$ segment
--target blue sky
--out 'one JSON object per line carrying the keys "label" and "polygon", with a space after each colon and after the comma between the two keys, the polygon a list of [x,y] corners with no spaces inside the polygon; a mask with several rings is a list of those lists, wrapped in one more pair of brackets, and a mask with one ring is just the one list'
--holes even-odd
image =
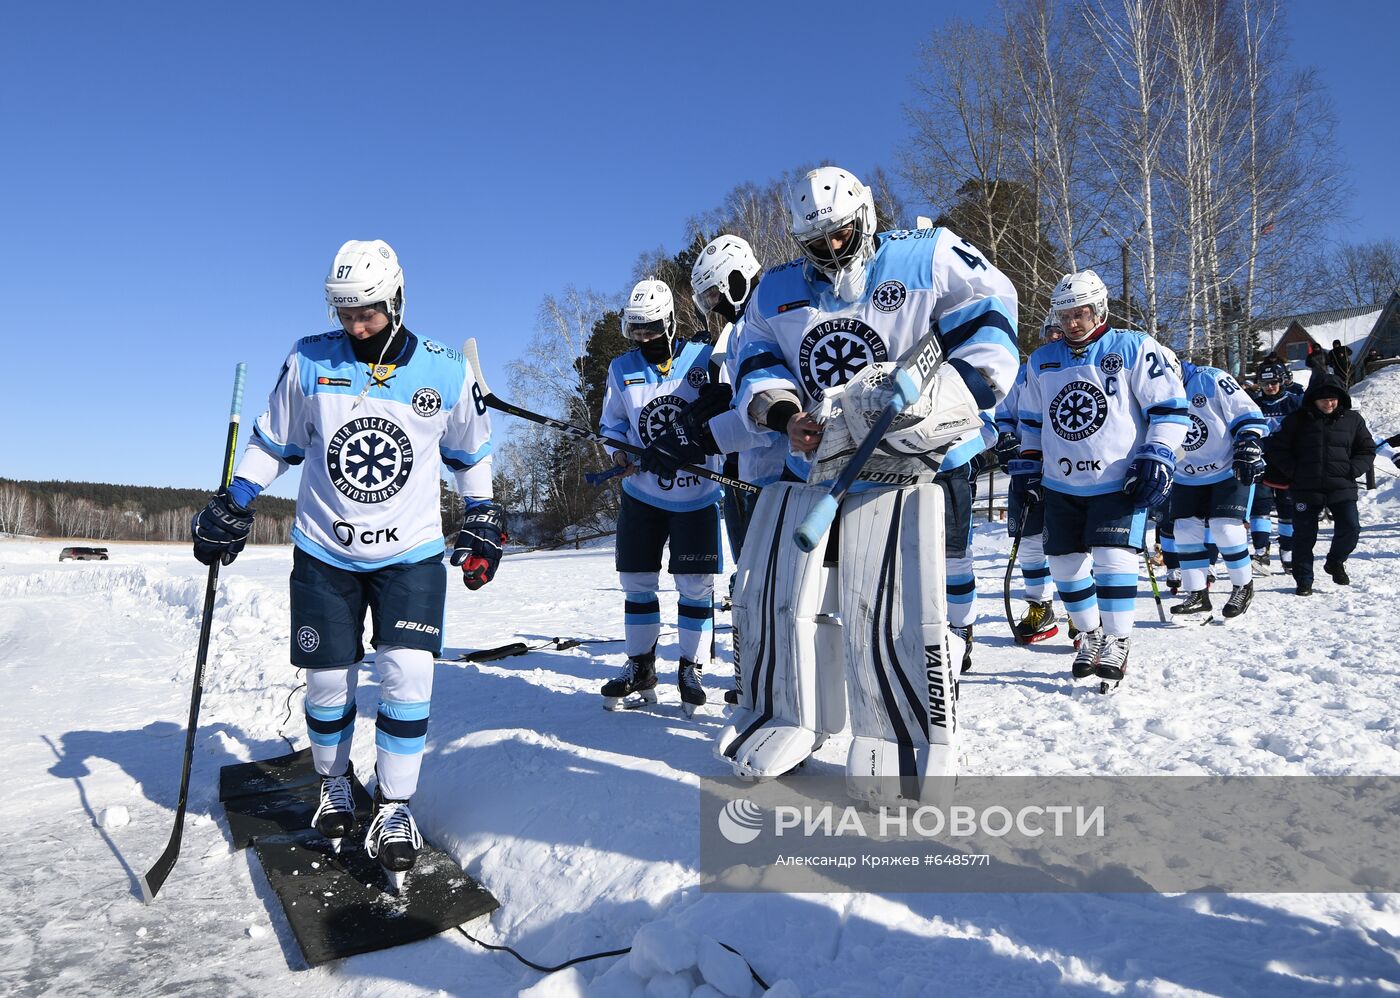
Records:
{"label": "blue sky", "polygon": [[[38,4],[17,6],[6,14],[0,92],[3,270],[10,285],[8,383],[0,397],[0,476],[206,487],[216,482],[233,365],[250,365],[245,423],[254,419],[293,340],[328,327],[320,285],[333,251],[346,238],[384,238],[396,247],[405,266],[409,325],[453,345],[475,334],[494,384],[531,334],[540,299],[571,284],[615,294],[624,290],[639,251],[680,248],[685,220],[745,180],[762,181],[805,161],[834,161],[858,172],[895,164],[921,38],[950,15],[980,21],[995,12],[991,1],[866,5],[820,1],[801,4],[594,4],[556,5],[374,4]],[[1400,145],[1393,123],[1400,77],[1393,69],[1400,4],[1302,3],[1290,14],[1294,59],[1318,65],[1340,112],[1342,150],[1354,166],[1354,240],[1400,235],[1400,201],[1393,184]]]}

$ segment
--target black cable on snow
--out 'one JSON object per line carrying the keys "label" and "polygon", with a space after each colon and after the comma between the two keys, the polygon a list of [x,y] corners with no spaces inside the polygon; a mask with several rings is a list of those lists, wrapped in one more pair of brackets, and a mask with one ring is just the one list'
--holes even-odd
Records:
{"label": "black cable on snow", "polygon": [[[545,974],[553,973],[581,963],[603,958],[627,955],[631,950],[631,946],[621,949],[590,954],[573,958],[556,966],[545,966],[531,961],[509,946],[491,944],[476,938],[460,926],[456,926],[457,930],[470,941],[488,950],[508,953],[530,968]],[[766,991],[769,986],[737,949],[719,940],[720,945],[727,950],[745,960],[753,980]]]}

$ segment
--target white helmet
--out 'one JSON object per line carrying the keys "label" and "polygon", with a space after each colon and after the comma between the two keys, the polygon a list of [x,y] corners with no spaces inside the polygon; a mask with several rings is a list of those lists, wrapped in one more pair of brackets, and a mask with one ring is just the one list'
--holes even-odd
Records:
{"label": "white helmet", "polygon": [[[1093,270],[1086,270],[1081,272],[1066,274],[1057,284],[1051,295],[1052,314],[1058,318],[1065,312],[1086,305],[1093,307],[1095,321],[1093,333],[1106,322],[1108,315],[1108,291],[1103,282]],[[1086,339],[1091,333],[1083,334],[1077,337],[1071,337],[1062,318],[1060,324],[1066,338],[1076,342]]]}
{"label": "white helmet", "polygon": [[[870,190],[851,174],[837,167],[827,166],[811,171],[790,191],[789,204],[791,215],[789,233],[798,243],[811,266],[831,280],[836,295],[849,303],[858,300],[864,292],[867,266],[874,254],[876,219],[874,200]],[[833,246],[832,237],[849,227],[841,248]]]}
{"label": "white helmet", "polygon": [[1056,315],[1052,310],[1045,318],[1042,324],[1041,331],[1042,343],[1048,343],[1061,338],[1064,334]]}
{"label": "white helmet", "polygon": [[659,280],[648,278],[637,283],[632,290],[623,310],[622,321],[622,335],[629,340],[636,342],[641,334],[663,333],[669,346],[675,330],[673,295],[667,284]]}
{"label": "white helmet", "polygon": [[382,304],[391,322],[391,332],[397,332],[403,322],[404,291],[403,272],[394,250],[382,240],[349,240],[342,245],[334,257],[325,281],[325,295],[331,318],[339,323],[337,309],[347,307],[354,308]]}
{"label": "white helmet", "polygon": [[729,321],[733,321],[753,290],[755,277],[762,269],[749,243],[740,237],[732,235],[720,235],[702,249],[691,270],[692,299],[702,315],[707,315],[718,307]]}

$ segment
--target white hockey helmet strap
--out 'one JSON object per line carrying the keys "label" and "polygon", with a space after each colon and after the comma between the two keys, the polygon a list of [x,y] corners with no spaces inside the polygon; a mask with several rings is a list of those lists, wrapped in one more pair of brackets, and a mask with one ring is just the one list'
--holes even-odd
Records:
{"label": "white hockey helmet strap", "polygon": [[[849,172],[834,166],[827,166],[811,171],[796,184],[789,194],[790,225],[789,233],[801,248],[809,264],[831,281],[838,295],[849,302],[859,298],[864,289],[866,267],[873,256],[876,218],[873,196],[870,190]],[[848,226],[852,229],[850,240],[837,250],[831,237]]]}
{"label": "white hockey helmet strap", "polygon": [[659,280],[648,278],[637,283],[632,289],[624,306],[621,325],[623,336],[630,341],[636,341],[633,330],[657,329],[663,333],[668,343],[673,339],[675,328],[673,295],[668,285]]}
{"label": "white hockey helmet strap", "polygon": [[338,310],[342,308],[358,308],[381,305],[390,319],[392,332],[397,332],[403,323],[404,300],[403,272],[394,250],[382,240],[349,240],[342,245],[333,258],[324,285],[329,316],[339,324]]}
{"label": "white hockey helmet strap", "polygon": [[[719,236],[706,245],[697,257],[691,272],[692,300],[702,314],[709,314],[704,302],[710,289],[715,289],[737,314],[754,288],[754,279],[762,269],[749,243],[738,236],[725,234]],[[737,273],[743,284],[734,278]]]}

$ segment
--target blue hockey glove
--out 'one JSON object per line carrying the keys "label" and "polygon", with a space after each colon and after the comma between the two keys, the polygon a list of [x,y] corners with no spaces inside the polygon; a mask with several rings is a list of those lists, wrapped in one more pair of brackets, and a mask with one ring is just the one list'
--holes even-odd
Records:
{"label": "blue hockey glove", "polygon": [[1004,431],[999,435],[994,447],[994,451],[997,463],[1003,473],[1009,473],[1010,462],[1019,456],[1019,442],[1015,435],[1008,431]]}
{"label": "blue hockey glove", "polygon": [[1150,509],[1162,504],[1170,495],[1175,458],[1171,450],[1159,444],[1143,444],[1129,467],[1122,492],[1131,496],[1136,509]]}
{"label": "blue hockey glove", "polygon": [[463,522],[451,558],[451,564],[462,568],[464,575],[463,582],[469,590],[475,591],[491,581],[495,574],[508,538],[505,529],[505,512],[499,504],[489,500],[464,499],[465,509]]}
{"label": "blue hockey glove", "polygon": [[205,508],[192,518],[191,527],[194,555],[201,564],[212,565],[217,560],[230,565],[244,548],[253,523],[254,511],[240,505],[224,490],[211,497]]}
{"label": "blue hockey glove", "polygon": [[1043,501],[1041,481],[1043,466],[1038,454],[1033,457],[1021,457],[1009,461],[1008,470],[1011,477],[1011,489],[1021,504],[1025,506],[1035,505]]}
{"label": "blue hockey glove", "polygon": [[1262,479],[1267,468],[1262,448],[1256,435],[1246,434],[1238,439],[1235,444],[1233,458],[1233,472],[1236,480],[1242,484],[1250,485]]}

